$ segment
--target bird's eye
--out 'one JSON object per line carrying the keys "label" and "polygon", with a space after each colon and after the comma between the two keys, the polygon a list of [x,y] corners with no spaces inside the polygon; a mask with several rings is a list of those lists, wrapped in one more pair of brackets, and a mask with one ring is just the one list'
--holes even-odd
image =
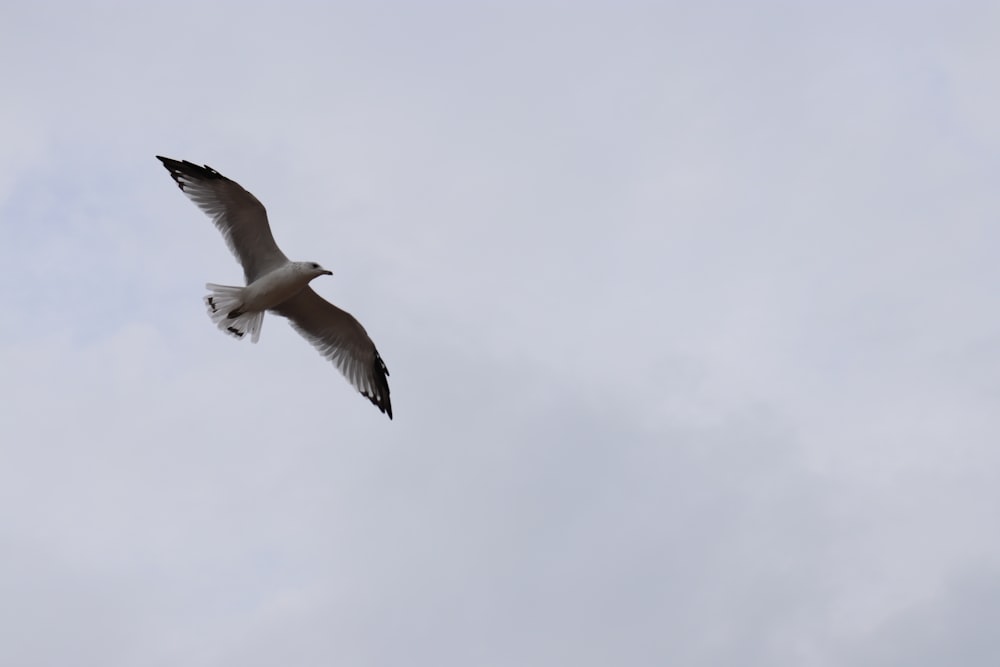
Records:
{"label": "bird's eye", "polygon": [[319,268],[319,265],[316,263],[312,263],[312,268],[317,269]]}

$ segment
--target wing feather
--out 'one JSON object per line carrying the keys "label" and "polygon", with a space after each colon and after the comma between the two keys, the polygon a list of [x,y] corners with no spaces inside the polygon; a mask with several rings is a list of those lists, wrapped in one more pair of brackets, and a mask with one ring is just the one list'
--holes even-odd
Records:
{"label": "wing feather", "polygon": [[223,236],[228,246],[243,267],[247,284],[270,271],[283,265],[288,259],[275,243],[269,224],[265,208],[258,199],[238,184],[206,165],[200,166],[188,161],[183,161],[157,156],[181,189],[200,209],[210,217]]}
{"label": "wing feather", "polygon": [[287,300],[274,309],[276,313],[289,319],[291,325],[319,351],[321,355],[333,362],[340,372],[357,390],[392,420],[392,410],[387,377],[389,373],[374,344],[363,327],[352,315],[338,308],[321,297],[312,288],[306,287],[295,296]]}

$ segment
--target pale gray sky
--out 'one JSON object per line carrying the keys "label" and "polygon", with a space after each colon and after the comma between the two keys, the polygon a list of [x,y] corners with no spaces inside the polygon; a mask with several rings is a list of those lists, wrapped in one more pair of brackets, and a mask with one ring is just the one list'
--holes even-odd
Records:
{"label": "pale gray sky", "polygon": [[[1000,308],[1000,213],[1000,5],[945,2],[377,3],[19,3],[0,8],[0,263],[0,399],[0,664],[74,667],[327,665],[828,667],[998,664],[1000,603]],[[258,346],[218,333],[201,305],[204,282],[237,283],[243,273],[208,220],[177,189],[154,154],[211,164],[262,199],[286,254],[333,269],[317,290],[364,322],[390,368],[395,421],[381,415],[280,318],[266,317]]]}

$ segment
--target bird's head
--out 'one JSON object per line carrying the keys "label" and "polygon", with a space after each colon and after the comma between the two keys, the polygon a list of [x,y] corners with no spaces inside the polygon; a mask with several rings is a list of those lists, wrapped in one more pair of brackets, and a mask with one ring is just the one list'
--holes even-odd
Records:
{"label": "bird's head", "polygon": [[299,262],[299,269],[305,274],[309,276],[311,280],[321,275],[332,275],[332,272],[324,268],[319,264],[315,262]]}

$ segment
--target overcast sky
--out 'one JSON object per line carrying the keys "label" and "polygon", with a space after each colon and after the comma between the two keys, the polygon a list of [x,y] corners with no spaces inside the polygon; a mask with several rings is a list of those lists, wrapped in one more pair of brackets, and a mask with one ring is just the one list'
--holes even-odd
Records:
{"label": "overcast sky", "polygon": [[[993,666],[1000,663],[1000,306],[1000,68],[1000,5],[988,2],[533,2],[236,3],[6,3],[0,10],[0,399],[0,665],[57,667],[477,666]],[[243,274],[210,221],[180,193],[154,154],[209,164],[262,199],[285,254],[331,268],[316,290],[362,320],[389,366],[395,421],[383,417],[279,317],[266,316],[259,345],[221,335],[203,311],[204,282],[238,284]]]}

